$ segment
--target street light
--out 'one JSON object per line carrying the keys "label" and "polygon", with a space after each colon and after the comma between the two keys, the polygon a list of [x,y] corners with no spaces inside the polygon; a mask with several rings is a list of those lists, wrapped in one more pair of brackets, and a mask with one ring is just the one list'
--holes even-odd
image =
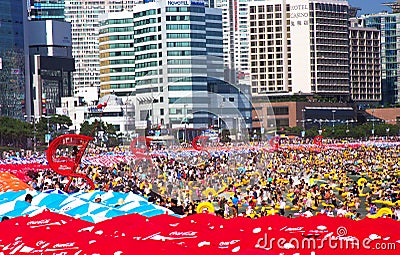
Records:
{"label": "street light", "polygon": [[36,142],[36,132],[37,134],[36,127],[36,117],[37,116],[33,115],[33,151],[36,152],[37,143]]}
{"label": "street light", "polygon": [[373,119],[372,118],[373,123],[372,134],[374,137],[375,125],[375,118],[374,113],[375,109],[372,109],[372,113]]}
{"label": "street light", "polygon": [[350,120],[346,120],[346,134],[348,134],[350,130],[349,129],[349,123],[353,123],[355,121],[352,119]]}
{"label": "street light", "polygon": [[335,114],[336,110],[332,110],[333,125],[332,127],[333,127],[332,131],[334,134],[335,130]]}
{"label": "street light", "polygon": [[218,117],[218,127],[220,138],[222,138],[222,129],[221,124],[222,120],[221,115],[222,117],[222,110],[223,102],[222,100],[219,104],[219,109],[220,111]]}
{"label": "street light", "polygon": [[45,135],[45,139],[47,142],[47,146],[49,146],[50,140],[50,136],[51,138],[50,133],[49,125],[49,121],[51,117],[52,116],[42,116],[47,119],[47,134]]}
{"label": "street light", "polygon": [[302,118],[303,126],[302,124],[303,128],[303,132],[305,129],[305,113],[306,109],[304,107],[302,110]]}
{"label": "street light", "polygon": [[318,131],[321,136],[322,132],[322,124],[323,120],[321,119],[316,119],[313,121],[319,123],[319,130]]}
{"label": "street light", "polygon": [[188,142],[187,141],[187,126],[186,128],[187,120],[187,112],[186,108],[187,106],[188,105],[184,104],[184,110],[183,108],[184,112],[183,111],[184,115],[184,143]]}

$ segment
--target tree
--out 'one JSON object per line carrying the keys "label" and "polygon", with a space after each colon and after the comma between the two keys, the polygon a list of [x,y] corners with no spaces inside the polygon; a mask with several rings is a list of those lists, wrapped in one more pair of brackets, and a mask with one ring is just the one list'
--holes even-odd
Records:
{"label": "tree", "polygon": [[72,125],[72,121],[68,116],[60,115],[50,115],[52,116],[48,116],[40,118],[38,124],[37,122],[35,126],[36,130],[36,139],[37,145],[41,146],[47,146],[46,142],[45,141],[45,136],[46,134],[50,134],[50,140],[52,140],[60,135],[64,134],[68,132],[68,127]]}
{"label": "tree", "polygon": [[33,137],[33,125],[29,123],[20,120],[5,116],[0,116],[0,121],[3,125],[0,125],[0,147],[7,147],[10,149],[28,149],[28,140]]}
{"label": "tree", "polygon": [[[372,135],[372,129],[374,129],[374,136],[395,136],[399,134],[400,126],[396,125],[387,124],[379,123],[371,124],[373,123],[365,123],[360,125],[350,126],[345,124],[335,125],[335,129],[333,133],[333,126],[322,126],[321,128],[323,137],[336,138],[345,138],[366,139]],[[319,134],[319,127],[314,126],[306,130],[306,137],[313,137]],[[296,127],[286,128],[286,134],[291,134],[301,136],[302,128]]]}
{"label": "tree", "polygon": [[102,146],[104,145],[108,147],[112,147],[116,146],[120,144],[120,135],[117,134],[115,127],[111,124],[106,123],[102,121],[95,120],[92,124],[87,121],[81,124],[80,130],[80,134],[93,137],[96,140],[94,141],[98,146]]}

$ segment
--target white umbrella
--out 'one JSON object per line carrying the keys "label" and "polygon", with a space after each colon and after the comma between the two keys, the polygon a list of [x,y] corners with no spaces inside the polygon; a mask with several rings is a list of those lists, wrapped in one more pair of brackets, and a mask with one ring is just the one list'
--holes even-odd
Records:
{"label": "white umbrella", "polygon": [[129,192],[125,199],[124,198],[125,203],[133,201],[143,201],[148,202],[146,201],[148,200],[143,197],[139,195],[135,194],[131,192]]}
{"label": "white umbrella", "polygon": [[96,191],[86,192],[80,192],[72,194],[73,198],[74,197],[88,201],[92,201],[97,196],[101,196],[106,193],[106,192],[98,190],[94,190]]}
{"label": "white umbrella", "polygon": [[131,210],[140,206],[144,203],[146,202],[140,201],[131,201],[127,203],[125,203],[117,207],[118,210],[124,211],[126,212]]}
{"label": "white umbrella", "polygon": [[59,205],[61,206],[57,211],[61,212],[65,212],[80,206],[85,204],[88,202],[72,197],[70,197],[66,199],[63,204]]}
{"label": "white umbrella", "polygon": [[33,197],[31,204],[34,205],[41,206],[46,205],[52,203],[58,202],[60,203],[68,198],[68,196],[66,195],[57,194],[53,193],[39,193],[39,194]]}
{"label": "white umbrella", "polygon": [[30,204],[24,201],[16,200],[12,200],[14,201],[11,201],[0,204],[0,216],[8,216],[7,214],[15,210],[20,209],[21,211],[21,212],[30,206]]}

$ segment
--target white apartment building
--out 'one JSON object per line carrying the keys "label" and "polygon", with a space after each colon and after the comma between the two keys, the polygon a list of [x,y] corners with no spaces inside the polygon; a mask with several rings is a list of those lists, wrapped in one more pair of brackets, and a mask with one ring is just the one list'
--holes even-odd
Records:
{"label": "white apartment building", "polygon": [[248,43],[248,26],[247,22],[248,16],[248,4],[249,0],[217,0],[214,7],[222,9],[223,21],[224,54],[225,80],[233,84],[243,84],[250,85],[249,65],[248,56],[249,52]]}
{"label": "white apartment building", "polygon": [[248,24],[248,0],[237,0],[235,6],[236,4],[236,15],[237,15],[235,27],[235,68],[237,76],[237,83],[242,84],[250,85],[249,55],[249,46],[248,39],[249,35]]}
{"label": "white apartment building", "polygon": [[366,28],[357,26],[357,22],[352,22],[349,32],[350,42],[350,86],[352,99],[357,102],[379,102],[382,100],[381,85],[380,41],[380,31],[375,28]]}
{"label": "white apartment building", "polygon": [[99,62],[98,31],[98,15],[110,12],[119,12],[123,9],[128,10],[132,10],[137,1],[111,0],[65,0],[65,20],[71,23],[72,27],[72,53],[75,60],[76,71],[74,72],[73,79],[73,83],[74,89],[87,86],[99,86],[99,77],[100,71]]}
{"label": "white apartment building", "polygon": [[249,38],[251,86],[253,95],[275,93],[289,94],[306,93],[314,93],[326,96],[349,97],[349,71],[348,2],[343,0],[265,0],[263,1],[254,1],[249,3]]}

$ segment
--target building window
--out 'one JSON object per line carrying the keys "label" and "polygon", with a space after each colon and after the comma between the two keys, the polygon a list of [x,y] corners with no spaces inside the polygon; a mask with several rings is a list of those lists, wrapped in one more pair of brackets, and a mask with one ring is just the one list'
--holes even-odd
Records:
{"label": "building window", "polygon": [[281,127],[288,127],[289,125],[289,119],[285,118],[286,119],[276,119],[276,125],[278,128]]}
{"label": "building window", "polygon": [[267,108],[267,115],[288,115],[289,113],[289,107],[285,106],[281,107],[274,107],[270,108],[272,107]]}

